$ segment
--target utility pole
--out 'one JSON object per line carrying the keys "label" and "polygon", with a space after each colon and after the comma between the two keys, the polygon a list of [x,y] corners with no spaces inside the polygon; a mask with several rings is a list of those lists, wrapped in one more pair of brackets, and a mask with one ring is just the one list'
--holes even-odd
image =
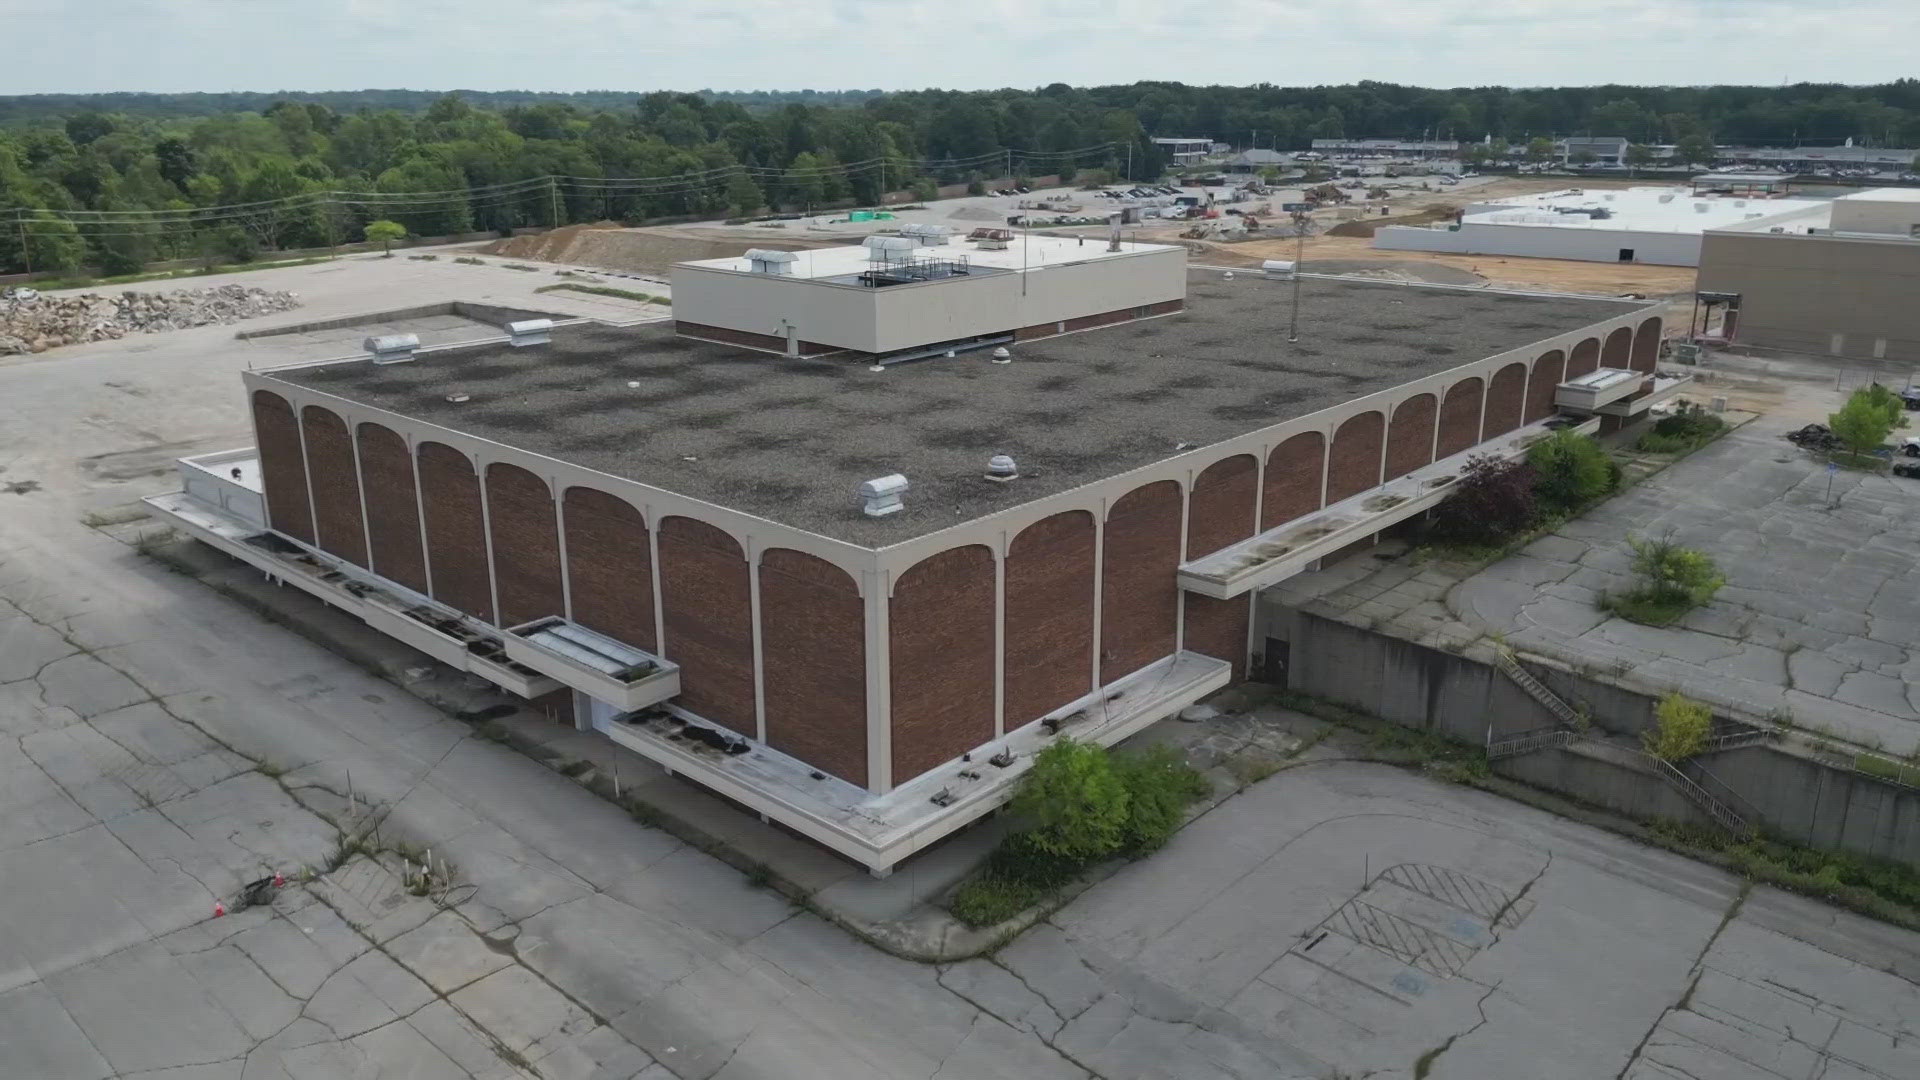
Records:
{"label": "utility pole", "polygon": [[1294,266],[1288,343],[1297,343],[1300,302],[1301,279],[1303,270],[1304,238],[1308,220],[1308,214],[1295,214],[1296,232],[1296,258]]}
{"label": "utility pole", "polygon": [[22,254],[26,269],[26,273],[32,274],[30,246],[24,216],[16,214],[16,221],[20,233]]}
{"label": "utility pole", "polygon": [[1133,151],[1133,144],[1131,138],[1127,145],[1127,152],[1125,178],[1130,181],[1131,179],[1131,162]]}
{"label": "utility pole", "polygon": [[557,176],[549,176],[549,182],[552,211],[552,227],[557,229],[561,226],[560,209],[560,203],[557,186]]}

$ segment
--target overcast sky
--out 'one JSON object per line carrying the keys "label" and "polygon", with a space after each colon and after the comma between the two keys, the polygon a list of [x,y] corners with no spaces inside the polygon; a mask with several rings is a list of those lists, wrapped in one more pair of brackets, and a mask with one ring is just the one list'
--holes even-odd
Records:
{"label": "overcast sky", "polygon": [[1082,86],[1150,79],[1201,83],[1307,85],[1373,79],[1426,86],[1878,82],[1916,74],[1914,42],[1920,39],[1920,0],[1591,0],[1565,5],[1546,0],[1210,0],[545,0],[0,0],[0,39],[10,39],[0,66],[0,93],[231,90],[341,90],[371,88],[576,90],[1035,87],[1058,81]]}

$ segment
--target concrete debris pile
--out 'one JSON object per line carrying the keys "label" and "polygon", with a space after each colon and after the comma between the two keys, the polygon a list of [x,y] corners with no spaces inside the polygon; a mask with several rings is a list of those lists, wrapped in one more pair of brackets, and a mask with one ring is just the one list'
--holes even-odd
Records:
{"label": "concrete debris pile", "polygon": [[161,332],[215,324],[229,324],[253,317],[293,310],[301,305],[294,293],[231,284],[213,288],[147,292],[128,291],[113,295],[91,293],[59,296],[42,293],[10,296],[0,302],[0,355],[36,353],[60,346],[121,338],[129,334]]}

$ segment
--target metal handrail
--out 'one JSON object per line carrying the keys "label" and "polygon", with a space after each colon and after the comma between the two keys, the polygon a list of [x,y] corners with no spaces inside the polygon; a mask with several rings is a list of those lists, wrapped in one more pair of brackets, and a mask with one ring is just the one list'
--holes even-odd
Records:
{"label": "metal handrail", "polygon": [[1496,653],[1496,663],[1502,671],[1532,697],[1546,707],[1566,724],[1577,727],[1581,721],[1579,715],[1575,710],[1529,673],[1507,652],[1503,650]]}
{"label": "metal handrail", "polygon": [[1758,808],[1735,789],[1696,759],[1687,759],[1676,766],[1679,770],[1725,803],[1737,804],[1744,816],[1750,819],[1756,819],[1762,816]]}
{"label": "metal handrail", "polygon": [[1696,781],[1671,763],[1653,755],[1641,752],[1642,756],[1653,763],[1655,768],[1669,783],[1703,810],[1717,823],[1737,835],[1748,835],[1752,830],[1750,824],[1739,814]]}
{"label": "metal handrail", "polygon": [[1567,728],[1557,727],[1533,729],[1500,739],[1487,741],[1485,753],[1490,762],[1551,747],[1568,745],[1578,737],[1577,733]]}

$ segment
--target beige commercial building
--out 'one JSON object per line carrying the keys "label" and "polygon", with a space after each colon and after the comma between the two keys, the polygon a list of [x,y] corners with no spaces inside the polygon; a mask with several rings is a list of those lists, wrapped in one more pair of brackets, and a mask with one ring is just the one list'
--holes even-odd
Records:
{"label": "beige commercial building", "polygon": [[1706,231],[1703,239],[1698,284],[1702,293],[1724,294],[1730,302],[1714,305],[1715,321],[1706,332],[1738,344],[1841,357],[1920,361],[1920,221],[1920,189],[1874,189],[1806,208]]}

